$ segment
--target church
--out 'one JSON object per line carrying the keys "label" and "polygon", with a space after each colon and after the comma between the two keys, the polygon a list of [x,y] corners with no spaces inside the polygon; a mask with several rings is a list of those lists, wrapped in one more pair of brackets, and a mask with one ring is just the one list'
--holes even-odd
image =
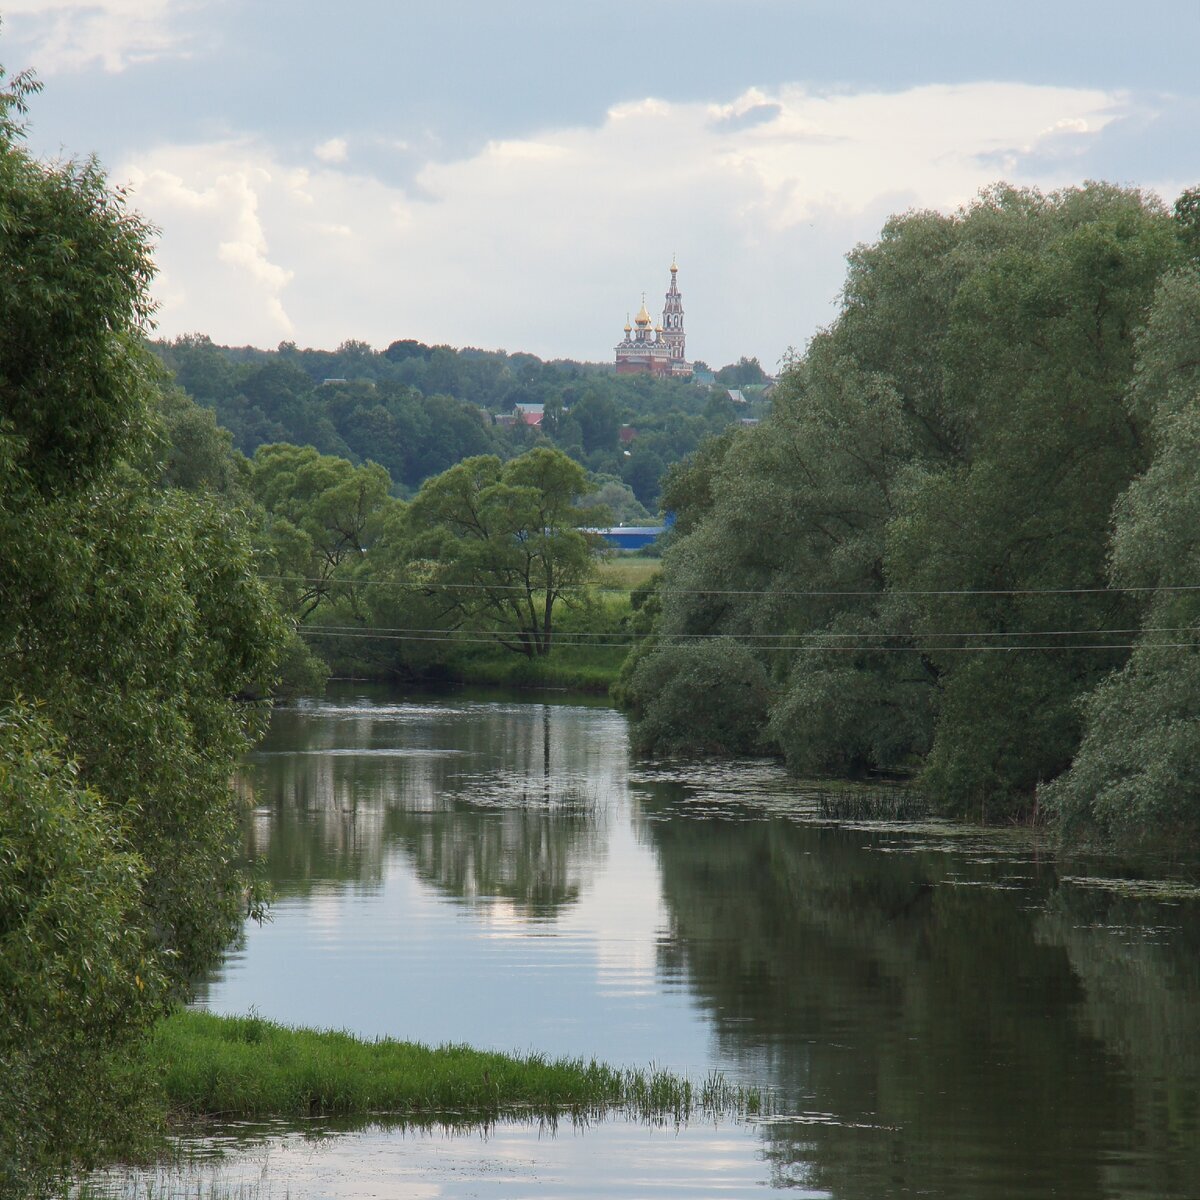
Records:
{"label": "church", "polygon": [[615,347],[615,365],[618,374],[650,374],[657,377],[689,378],[692,373],[691,364],[686,360],[682,297],[677,286],[677,265],[673,260],[670,269],[670,280],[660,324],[652,327],[652,319],[646,308],[644,293],[641,307],[632,326],[627,322],[624,328],[624,339]]}

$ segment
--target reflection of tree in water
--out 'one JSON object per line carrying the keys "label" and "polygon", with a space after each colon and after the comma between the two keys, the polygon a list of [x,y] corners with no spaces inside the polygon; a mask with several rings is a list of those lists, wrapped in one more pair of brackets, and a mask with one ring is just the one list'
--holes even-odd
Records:
{"label": "reflection of tree in water", "polygon": [[553,765],[551,707],[542,705],[539,748],[526,741],[516,759],[522,769],[460,775],[446,781],[448,787],[435,793],[435,804],[420,810],[395,811],[389,815],[389,828],[408,851],[420,876],[444,893],[473,903],[498,898],[510,901],[524,918],[549,919],[577,900],[586,877],[605,854],[606,843],[599,830],[600,805],[590,793],[587,776],[558,769]]}
{"label": "reflection of tree in water", "polygon": [[556,916],[562,907],[575,903],[595,863],[604,855],[604,843],[597,830],[594,811],[567,798],[546,803],[540,797],[531,804],[480,805],[455,797],[443,808],[421,812],[394,812],[388,815],[388,833],[404,846],[420,876],[444,893],[471,902],[500,898],[510,900],[522,916],[544,920]]}
{"label": "reflection of tree in water", "polygon": [[1047,910],[1037,924],[1038,938],[1065,948],[1071,966],[1083,985],[1085,997],[1079,1023],[1115,1057],[1133,1093],[1135,1125],[1130,1128],[1144,1162],[1110,1161],[1104,1174],[1109,1195],[1131,1195],[1140,1187],[1157,1196],[1200,1195],[1200,902],[1195,897],[1153,903],[1108,890],[1064,884],[1053,896]]}
{"label": "reflection of tree in water", "polygon": [[[1038,912],[1055,888],[1052,875],[1002,857],[973,860],[940,846],[889,853],[863,847],[881,837],[869,832],[801,825],[777,818],[744,822],[688,819],[677,794],[659,790],[644,798],[645,829],[658,854],[672,929],[663,952],[663,971],[687,974],[694,994],[710,1011],[724,1053],[776,1081],[786,1109],[809,1114],[806,1123],[765,1125],[766,1153],[779,1184],[802,1181],[844,1199],[907,1194],[961,1198],[1133,1195],[1111,1187],[1116,1176],[1106,1162],[1142,1144],[1143,1131],[1164,1119],[1136,1053],[1122,1063],[1094,1007],[1122,1027],[1129,1021],[1136,971],[1127,976],[1127,996],[1097,995],[1072,946]],[[1137,1195],[1185,1196],[1179,1185],[1196,1154],[1160,1137],[1164,1160],[1138,1167],[1158,1188]],[[1193,1053],[1190,1063],[1157,1062],[1164,1091],[1193,1104],[1184,1124],[1195,1137],[1197,1072]],[[1194,957],[1179,992],[1179,1034],[1187,1034],[1186,1005],[1197,1003]],[[1161,950],[1167,959],[1189,958],[1178,940]],[[1023,875],[1020,889],[1010,891],[1012,875]],[[1146,1030],[1127,1030],[1136,1045]]]}
{"label": "reflection of tree in water", "polygon": [[256,756],[243,774],[242,786],[253,804],[247,831],[247,854],[266,863],[266,873],[280,896],[302,896],[331,881],[373,886],[382,880],[390,851],[401,847],[421,877],[450,896],[475,902],[505,898],[525,917],[546,919],[576,900],[605,844],[597,829],[603,807],[590,754],[595,749],[577,720],[560,720],[552,706],[474,706],[462,721],[453,712],[432,711],[426,722],[410,728],[365,713],[337,724],[304,719],[305,713],[285,714],[272,729],[271,753]]}

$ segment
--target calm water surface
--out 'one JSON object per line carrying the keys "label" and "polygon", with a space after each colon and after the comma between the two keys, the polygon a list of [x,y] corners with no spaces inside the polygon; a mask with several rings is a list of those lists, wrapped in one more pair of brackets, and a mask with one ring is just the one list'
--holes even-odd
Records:
{"label": "calm water surface", "polygon": [[619,1121],[554,1131],[513,1123],[467,1134],[321,1126],[226,1130],[232,1151],[212,1171],[231,1186],[260,1180],[263,1197],[754,1196],[1000,1198],[1200,1198],[1200,901],[1188,887],[1158,888],[1100,861],[1058,865],[1028,836],[924,825],[838,824],[821,817],[820,799],[768,763],[652,764],[630,758],[625,719],[609,707],[451,698],[404,700],[360,689],[282,710],[245,773],[255,803],[247,841],[277,889],[273,922],[251,928],[199,995],[205,1007],[375,1035],[602,1058],[623,1065],[660,1064],[699,1078],[713,1069],[776,1092],[778,1115],[770,1121],[653,1129]]}

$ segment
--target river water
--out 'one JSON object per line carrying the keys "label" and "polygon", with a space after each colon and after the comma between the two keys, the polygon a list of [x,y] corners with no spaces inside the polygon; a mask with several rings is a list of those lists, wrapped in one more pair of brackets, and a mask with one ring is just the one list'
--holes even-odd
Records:
{"label": "river water", "polygon": [[932,823],[835,820],[846,804],[795,782],[771,762],[651,763],[631,757],[625,717],[606,706],[450,697],[405,699],[355,687],[278,711],[268,739],[248,760],[244,783],[253,798],[247,850],[264,864],[277,894],[271,923],[251,927],[197,1000],[212,1010],[411,1039],[599,1058],[623,1066],[663,1065],[699,1080],[713,1070],[774,1093],[771,1120],[699,1122],[679,1130],[618,1121],[552,1130],[512,1121],[481,1131],[425,1131],[315,1124],[223,1130],[224,1157],[178,1187],[266,1197],[835,1197],[839,1200],[909,1196],[963,1199],[1200,1198],[1200,900],[1180,868],[1125,869],[1098,859],[1060,864],[1026,831],[983,831]]}

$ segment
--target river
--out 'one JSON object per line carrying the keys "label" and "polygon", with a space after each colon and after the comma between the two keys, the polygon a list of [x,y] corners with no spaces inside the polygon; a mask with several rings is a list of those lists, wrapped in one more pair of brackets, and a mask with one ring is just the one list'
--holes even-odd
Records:
{"label": "river", "polygon": [[772,1091],[776,1113],[768,1120],[700,1122],[678,1130],[614,1120],[554,1130],[507,1121],[485,1130],[431,1132],[318,1123],[226,1128],[198,1148],[221,1145],[226,1154],[158,1187],[262,1197],[811,1197],[861,1198],[1197,1200],[1200,1179],[1200,899],[1177,866],[1132,869],[1097,858],[1061,863],[1028,831],[980,830],[928,821],[834,820],[846,798],[796,783],[773,762],[653,763],[631,757],[625,717],[604,705],[452,696],[401,698],[376,689],[345,687],[276,712],[268,739],[247,761],[243,783],[253,800],[246,845],[276,889],[272,921],[248,929],[196,1000],[209,1009],[378,1035],[661,1065],[699,1079],[713,1070]]}

